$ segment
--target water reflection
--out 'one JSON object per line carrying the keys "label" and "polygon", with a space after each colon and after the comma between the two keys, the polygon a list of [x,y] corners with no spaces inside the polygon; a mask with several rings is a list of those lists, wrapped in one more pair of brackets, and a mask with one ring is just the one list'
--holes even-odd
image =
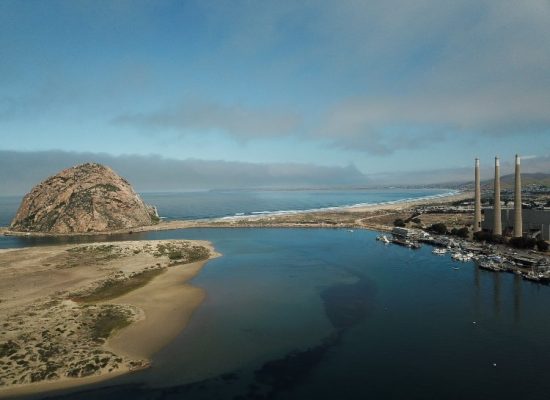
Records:
{"label": "water reflection", "polygon": [[500,273],[493,273],[493,300],[494,312],[495,316],[499,316],[500,315],[501,305],[501,298],[500,294],[501,290],[501,278]]}
{"label": "water reflection", "polygon": [[521,276],[516,274],[514,277],[513,287],[514,307],[514,322],[519,323],[521,319],[521,309],[522,287],[522,280]]}
{"label": "water reflection", "polygon": [[[475,314],[478,318],[481,314],[482,304],[482,297],[483,287],[482,276],[486,276],[486,279],[492,279],[492,299],[493,313],[495,317],[501,316],[502,308],[503,304],[502,299],[502,290],[503,280],[506,281],[508,275],[504,275],[500,273],[481,271],[477,266],[473,266],[473,282],[474,286],[473,291],[473,302]],[[522,289],[523,281],[521,275],[514,275],[512,284],[513,314],[514,322],[518,324],[521,320],[522,298]],[[489,292],[488,287],[486,292]]]}
{"label": "water reflection", "polygon": [[480,312],[480,302],[481,304],[480,293],[481,289],[480,288],[480,271],[478,267],[474,265],[473,269],[474,275],[474,307],[476,316],[479,316]]}

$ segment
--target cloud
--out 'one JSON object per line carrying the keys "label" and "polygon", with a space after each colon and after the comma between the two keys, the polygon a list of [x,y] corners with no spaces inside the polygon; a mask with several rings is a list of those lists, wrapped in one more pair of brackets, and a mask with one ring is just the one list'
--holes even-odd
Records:
{"label": "cloud", "polygon": [[259,6],[249,2],[203,2],[201,6],[211,28],[222,37],[219,54],[257,61],[257,54],[266,56],[262,63],[271,73],[264,78],[281,81],[288,77],[287,85],[292,85],[305,69],[310,72],[316,88],[306,95],[325,99],[314,113],[321,116],[316,122],[303,127],[301,117],[291,112],[279,112],[236,104],[223,104],[213,100],[206,102],[187,101],[181,106],[149,112],[122,115],[114,119],[116,123],[143,127],[176,129],[181,132],[219,130],[239,140],[287,135],[301,135],[313,141],[323,141],[332,146],[378,154],[385,154],[440,142],[454,135],[464,135],[474,139],[476,135],[496,136],[543,135],[550,131],[550,27],[550,3],[544,0],[527,0],[519,4],[513,1],[467,0],[453,2],[393,0],[385,2],[329,1],[278,1]]}
{"label": "cloud", "polygon": [[547,135],[550,130],[550,95],[541,91],[525,96],[508,96],[504,90],[501,94],[476,91],[465,95],[441,94],[437,95],[429,94],[414,96],[398,97],[354,98],[334,106],[327,114],[321,128],[316,131],[316,136],[328,140],[340,147],[352,149],[359,149],[376,154],[387,154],[400,149],[409,149],[443,141],[452,135],[470,136],[483,135],[490,136]]}
{"label": "cloud", "polygon": [[[237,20],[226,44],[232,51],[240,51],[234,46],[235,40],[247,49],[277,48],[285,43],[291,48],[298,46],[299,51],[288,54],[284,61],[293,64],[298,56],[301,60],[296,66],[323,71],[326,79],[319,87],[334,83],[334,93],[317,124],[310,128],[306,136],[312,140],[322,140],[337,147],[381,154],[428,145],[435,141],[440,142],[453,135],[464,135],[474,139],[476,135],[497,136],[543,135],[550,131],[550,45],[550,3],[544,0],[528,0],[520,4],[511,1],[467,0],[453,2],[393,0],[385,2],[329,1],[302,2],[298,8],[282,0],[264,10],[237,5],[233,11]],[[300,42],[287,44],[289,32],[300,32]],[[227,11],[222,4],[215,15],[224,16]],[[245,21],[268,21],[259,26]],[[246,41],[234,39],[246,36]]]}
{"label": "cloud", "polygon": [[463,135],[475,140],[476,135],[505,136],[547,135],[550,131],[550,56],[550,3],[542,0],[529,0],[520,4],[508,1],[461,1],[448,3],[426,0],[415,2],[397,0],[374,4],[370,2],[343,2],[341,9],[319,20],[318,29],[329,29],[334,33],[329,40],[330,52],[338,42],[343,46],[332,53],[332,57],[341,60],[340,68],[342,72],[354,70],[349,63],[353,63],[364,72],[357,80],[367,82],[365,92],[339,100],[327,109],[324,120],[315,134],[339,147],[359,149],[373,154],[385,154],[445,140],[452,135]]}
{"label": "cloud", "polygon": [[[460,135],[473,142],[477,136],[510,138],[548,136],[550,129],[550,6],[549,0],[459,0],[451,2],[432,0],[390,0],[381,2],[346,0],[281,0],[264,2],[203,0],[183,2],[121,1],[104,4],[92,1],[62,2],[37,8],[22,2],[0,2],[0,42],[10,63],[0,63],[0,120],[49,118],[61,122],[67,109],[85,125],[104,118],[104,122],[161,135],[175,131],[183,135],[217,133],[228,135],[241,143],[249,140],[292,136],[333,147],[375,154],[388,154],[432,145]],[[40,88],[48,76],[58,77],[54,84]],[[71,63],[59,55],[66,54],[71,49]],[[60,47],[40,45],[44,43],[66,44]],[[198,98],[187,98],[184,93],[193,93]]]}
{"label": "cloud", "polygon": [[185,160],[169,159],[153,155],[148,156],[132,155],[114,156],[102,153],[81,153],[52,150],[33,152],[0,151],[0,182],[2,182],[2,195],[24,194],[41,181],[65,168],[85,162],[98,162],[109,166],[122,176],[129,180],[138,191],[172,191],[225,188],[314,187],[339,186],[363,184],[367,183],[367,178],[353,166],[344,167],[291,163],[267,164],[189,159]]}
{"label": "cloud", "polygon": [[[472,159],[472,165],[467,167],[442,168],[411,171],[402,170],[385,173],[369,174],[368,177],[370,185],[424,185],[454,183],[464,183],[473,181],[474,168]],[[522,173],[550,173],[550,155],[537,156],[530,155],[526,156],[521,156]],[[501,166],[501,176],[514,173],[515,161],[513,157],[509,159],[500,158]],[[492,162],[483,162],[481,165],[481,176],[482,180],[489,180],[493,178],[494,174],[494,168]]]}
{"label": "cloud", "polygon": [[290,112],[280,112],[270,109],[264,109],[236,104],[227,105],[219,103],[187,100],[178,107],[168,108],[150,112],[119,115],[111,121],[116,125],[126,125],[148,130],[162,128],[175,130],[183,134],[202,132],[222,132],[242,141],[254,138],[259,138],[288,135],[296,132],[300,124],[300,119],[297,114]]}

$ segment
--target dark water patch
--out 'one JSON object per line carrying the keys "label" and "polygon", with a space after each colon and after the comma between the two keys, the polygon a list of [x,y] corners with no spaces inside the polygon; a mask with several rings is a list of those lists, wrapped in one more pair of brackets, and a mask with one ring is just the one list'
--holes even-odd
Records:
{"label": "dark water patch", "polygon": [[223,399],[233,399],[241,393],[245,392],[241,387],[237,387],[239,380],[239,375],[233,372],[224,374],[214,378],[182,385],[158,388],[149,387],[143,384],[129,384],[106,387],[73,393],[43,397],[46,400],[69,400],[77,398],[80,400],[118,400],[122,399],[143,400],[165,400],[188,399],[200,400]]}
{"label": "dark water patch", "polygon": [[255,379],[257,384],[250,387],[246,397],[239,397],[243,399],[261,398],[273,399],[284,393],[290,391],[301,383],[307,380],[312,370],[321,363],[330,349],[338,345],[346,331],[353,326],[358,324],[366,318],[373,305],[376,289],[374,283],[367,278],[349,270],[359,277],[358,281],[350,284],[346,283],[333,285],[323,290],[320,295],[324,305],[326,314],[332,324],[336,329],[334,333],[326,338],[317,346],[300,351],[296,350],[279,359],[266,362],[262,367],[254,372]]}
{"label": "dark water patch", "polygon": [[376,289],[375,284],[366,278],[362,277],[356,283],[350,284],[339,284],[331,286],[323,290],[321,294],[327,316],[335,328],[340,329],[348,328],[359,323],[365,319],[373,306]]}
{"label": "dark water patch", "polygon": [[[291,389],[303,381],[308,378],[310,371],[322,361],[328,351],[339,343],[343,334],[344,330],[338,330],[333,334],[326,338],[320,345],[301,351],[294,351],[280,359],[269,361],[254,373],[256,382],[261,385],[254,385],[243,399],[256,398],[274,399],[280,394]],[[267,389],[263,394],[261,393],[262,387]]]}

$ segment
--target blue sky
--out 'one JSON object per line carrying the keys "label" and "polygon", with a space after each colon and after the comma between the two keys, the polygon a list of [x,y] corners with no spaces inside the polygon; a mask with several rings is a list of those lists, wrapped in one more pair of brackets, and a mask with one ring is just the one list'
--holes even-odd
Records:
{"label": "blue sky", "polygon": [[193,159],[255,163],[306,164],[344,168],[352,164],[365,175],[470,167],[476,155],[490,164],[495,154],[512,161],[514,153],[547,159],[550,149],[550,4],[547,0],[495,1],[322,1],[17,1],[0,1],[0,150],[20,152],[63,151],[163,157],[178,160]]}

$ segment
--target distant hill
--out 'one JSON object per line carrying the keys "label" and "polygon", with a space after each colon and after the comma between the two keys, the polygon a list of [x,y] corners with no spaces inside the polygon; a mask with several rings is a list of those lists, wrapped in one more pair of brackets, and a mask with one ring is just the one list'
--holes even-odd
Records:
{"label": "distant hill", "polygon": [[[522,186],[537,185],[541,185],[550,187],[550,174],[544,173],[527,173],[527,174],[521,174]],[[515,174],[509,174],[501,177],[501,187],[505,187],[509,188],[514,186]],[[491,186],[493,184],[492,179],[490,182]]]}
{"label": "distant hill", "polygon": [[[531,186],[541,186],[539,185],[550,187],[550,174],[546,173],[521,173],[522,183],[522,187]],[[511,189],[514,187],[515,175],[513,174],[509,174],[507,175],[501,176],[501,190]],[[481,187],[484,189],[492,189],[494,184],[493,179],[489,179],[481,181]],[[474,181],[469,182],[457,185],[457,188],[464,189],[474,189]]]}

